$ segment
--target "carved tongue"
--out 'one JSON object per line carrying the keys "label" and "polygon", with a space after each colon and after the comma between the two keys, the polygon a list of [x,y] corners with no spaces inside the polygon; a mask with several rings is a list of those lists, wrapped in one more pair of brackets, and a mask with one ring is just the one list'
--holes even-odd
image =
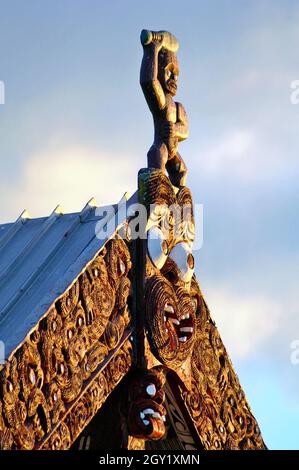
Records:
{"label": "carved tongue", "polygon": [[189,333],[193,333],[193,327],[181,327],[180,330],[182,332]]}
{"label": "carved tongue", "polygon": [[156,412],[152,409],[150,408],[146,408],[148,409],[144,409],[143,412],[140,412],[140,416],[144,423],[144,420],[146,420],[146,417],[150,417],[158,419],[162,419],[162,415],[161,417],[160,413]]}
{"label": "carved tongue", "polygon": [[146,408],[148,409],[144,409],[143,412],[144,416],[146,414],[153,414],[154,412],[154,410],[150,408]]}

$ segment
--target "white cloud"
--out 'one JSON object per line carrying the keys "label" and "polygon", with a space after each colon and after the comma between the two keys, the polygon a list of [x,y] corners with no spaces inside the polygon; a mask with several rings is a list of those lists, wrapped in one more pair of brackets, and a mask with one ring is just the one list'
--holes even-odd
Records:
{"label": "white cloud", "polygon": [[256,172],[256,169],[254,164],[256,149],[256,137],[254,132],[249,129],[234,129],[234,130],[224,135],[215,144],[215,142],[207,144],[202,150],[202,155],[201,160],[203,168],[208,175],[218,174],[224,171],[234,172],[246,179]]}
{"label": "white cloud", "polygon": [[79,212],[91,197],[95,197],[99,205],[118,202],[125,191],[134,192],[137,184],[136,177],[136,168],[134,164],[134,158],[125,156],[104,155],[91,149],[66,147],[66,148],[47,149],[31,156],[26,162],[17,181],[12,183],[8,181],[1,185],[0,193],[1,209],[1,222],[12,221],[26,208],[32,217],[48,215],[59,202],[66,212]]}
{"label": "white cloud", "polygon": [[216,322],[225,345],[232,359],[245,358],[254,356],[265,344],[269,339],[274,337],[278,331],[281,323],[282,315],[282,310],[281,305],[264,296],[258,295],[249,296],[243,293],[239,294],[235,293],[232,289],[221,286],[214,286],[207,290],[207,300],[210,307],[211,313]]}

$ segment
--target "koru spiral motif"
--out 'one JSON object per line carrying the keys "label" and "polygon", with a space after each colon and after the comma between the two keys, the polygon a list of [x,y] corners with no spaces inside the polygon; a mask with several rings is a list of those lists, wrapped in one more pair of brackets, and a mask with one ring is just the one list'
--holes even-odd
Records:
{"label": "koru spiral motif", "polygon": [[[126,244],[119,236],[109,242],[62,296],[58,299],[0,371],[0,449],[68,449],[82,430],[88,423],[119,381],[126,375],[132,364],[132,350],[129,338],[117,349],[131,320],[128,304],[131,282],[129,278],[131,267],[130,253]],[[101,371],[101,365],[108,356],[111,357],[108,366]]]}
{"label": "koru spiral motif", "polygon": [[[194,259],[192,253],[195,229],[194,224],[194,215],[191,191],[185,186],[174,188],[163,171],[151,168],[140,171],[139,193],[141,201],[145,203],[148,215],[147,234],[147,254],[144,297],[147,338],[152,352],[167,375],[167,370],[179,373],[186,363],[190,364],[188,387],[182,380],[178,390],[193,421],[202,445],[207,449],[238,449],[265,448],[258,426],[251,412],[242,389],[209,311],[194,273]],[[181,212],[181,219],[176,216]]]}

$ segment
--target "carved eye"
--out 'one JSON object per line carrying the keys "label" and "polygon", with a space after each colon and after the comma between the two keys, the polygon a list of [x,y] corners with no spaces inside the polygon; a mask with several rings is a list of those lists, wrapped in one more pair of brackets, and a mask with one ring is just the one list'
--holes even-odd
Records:
{"label": "carved eye", "polygon": [[99,272],[97,268],[94,270],[94,276],[97,277],[99,276]]}
{"label": "carved eye", "polygon": [[148,247],[148,253],[153,263],[158,269],[162,268],[166,260],[168,252],[168,245],[163,233],[160,228],[153,226],[148,232],[148,239],[147,243]]}
{"label": "carved eye", "polygon": [[11,382],[9,381],[7,381],[6,387],[8,392],[12,392],[13,390],[13,386]]}
{"label": "carved eye", "polygon": [[193,253],[189,253],[187,257],[187,263],[190,269],[194,269],[194,258],[192,254]]}
{"label": "carved eye", "polygon": [[122,275],[126,272],[126,266],[123,260],[121,258],[119,261],[119,270]]}
{"label": "carved eye", "polygon": [[166,78],[169,79],[170,78],[172,74],[170,70],[168,70],[170,69],[166,70]]}
{"label": "carved eye", "polygon": [[57,392],[54,392],[53,395],[53,401],[56,402],[58,401],[58,396]]}
{"label": "carved eye", "polygon": [[57,450],[60,446],[60,440],[58,439],[56,439],[53,445],[54,445],[54,446]]}
{"label": "carved eye", "polygon": [[154,384],[149,384],[146,388],[146,392],[150,397],[154,397],[152,396],[156,395],[156,391],[157,392],[156,388]]}
{"label": "carved eye", "polygon": [[73,337],[73,333],[72,329],[68,329],[67,332],[68,339],[71,339]]}
{"label": "carved eye", "polygon": [[181,242],[176,245],[172,250],[169,256],[176,264],[179,271],[179,275],[182,281],[187,282],[191,281],[192,276],[194,271],[194,260],[191,249],[191,245],[185,242]]}
{"label": "carved eye", "polygon": [[36,377],[35,372],[33,368],[30,368],[29,371],[29,379],[32,384],[35,385],[36,381]]}
{"label": "carved eye", "polygon": [[84,320],[82,316],[79,316],[77,320],[77,326],[80,327],[84,324]]}

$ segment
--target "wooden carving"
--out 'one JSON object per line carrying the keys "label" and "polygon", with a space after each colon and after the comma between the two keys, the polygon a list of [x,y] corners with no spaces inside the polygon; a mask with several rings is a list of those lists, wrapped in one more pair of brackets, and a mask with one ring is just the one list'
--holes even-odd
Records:
{"label": "wooden carving", "polygon": [[259,427],[250,409],[245,396],[214,322],[211,318],[209,310],[205,302],[195,277],[192,281],[191,294],[197,305],[197,319],[196,338],[192,356],[192,383],[191,390],[181,389],[186,406],[194,421],[201,440],[205,448],[210,449],[261,449],[265,448]]}
{"label": "wooden carving", "polygon": [[165,381],[165,376],[162,370],[156,369],[149,371],[138,371],[129,379],[128,398],[129,409],[127,410],[128,430],[129,434],[134,437],[152,440],[157,440],[164,436],[165,432],[166,411],[165,406],[165,395],[163,388]]}
{"label": "wooden carving", "polygon": [[171,33],[164,31],[155,32],[146,30],[141,31],[141,41],[144,52],[140,74],[140,83],[147,102],[154,119],[155,136],[153,144],[148,153],[148,166],[152,168],[167,169],[172,184],[176,186],[181,186],[185,185],[187,173],[187,169],[183,160],[178,151],[178,143],[188,137],[188,125],[186,112],[182,104],[173,100],[177,90],[177,83],[179,72],[179,68],[176,55],[179,45],[177,40]]}
{"label": "wooden carving", "polygon": [[63,296],[59,298],[1,370],[0,431],[0,449],[35,449],[39,448],[60,449],[69,448],[84,427],[94,415],[116,385],[132,366],[132,349],[130,345],[130,314],[127,301],[131,283],[128,276],[131,266],[130,254],[125,242],[119,237],[108,242],[100,254],[87,266],[85,270]]}
{"label": "wooden carving", "polygon": [[[257,424],[250,410],[240,385],[203,297],[194,273],[194,260],[192,249],[195,233],[193,202],[191,192],[186,186],[187,169],[178,151],[178,143],[189,135],[186,113],[182,105],[173,101],[177,88],[177,81],[179,70],[176,55],[179,43],[170,32],[142,30],[141,35],[143,54],[140,76],[140,83],[154,120],[154,142],[148,153],[148,168],[139,172],[139,202],[147,207],[147,222],[143,244],[139,244],[138,256],[142,261],[137,269],[137,290],[143,299],[137,303],[142,320],[138,326],[144,329],[144,334],[139,333],[138,362],[145,376],[158,369],[169,372],[178,379],[172,383],[172,392],[176,392],[178,400],[182,399],[203,447],[207,449],[264,448],[264,444]],[[157,423],[149,422],[143,439],[149,439]]]}
{"label": "wooden carving", "polygon": [[[162,170],[154,169],[145,169],[140,171],[139,192],[140,202],[146,203],[148,216],[144,277],[145,341],[145,370],[151,371],[157,368],[163,369],[165,374],[169,371],[177,377],[177,381],[172,384],[172,391],[179,401],[183,397],[183,405],[189,416],[203,448],[210,449],[256,449],[265,447],[259,428],[251,412],[245,396],[206,304],[194,273],[194,259],[192,253],[192,243],[194,239],[194,218],[191,192],[185,186],[175,190]],[[170,211],[161,210],[161,207],[168,207]],[[149,434],[144,433],[143,437],[148,440]],[[150,239],[152,234],[156,236],[155,240]],[[176,216],[181,212],[181,219]],[[168,223],[163,219],[168,218]]]}
{"label": "wooden carving", "polygon": [[[120,448],[141,449],[150,440],[152,445],[164,438],[171,422],[181,449],[265,449],[258,425],[251,411],[195,277],[192,249],[195,234],[194,211],[191,192],[186,186],[187,169],[178,151],[178,143],[188,137],[187,117],[183,106],[173,100],[177,90],[178,66],[176,55],[178,43],[174,36],[165,31],[155,32],[143,30],[140,36],[144,52],[140,77],[141,86],[154,119],[154,142],[148,153],[148,167],[139,172],[138,200],[146,209],[145,229],[140,238],[130,242],[130,252],[127,244],[117,233],[89,263],[63,295],[57,299],[0,370],[0,449],[69,449],[92,420],[112,392],[116,393],[118,406],[115,412],[119,435],[115,442]],[[132,215],[125,221],[128,233]]]}

